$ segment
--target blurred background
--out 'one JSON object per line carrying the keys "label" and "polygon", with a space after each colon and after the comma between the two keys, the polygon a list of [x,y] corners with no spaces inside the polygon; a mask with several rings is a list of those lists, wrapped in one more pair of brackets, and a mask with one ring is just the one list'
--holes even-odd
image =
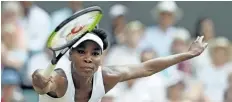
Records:
{"label": "blurred background", "polygon": [[89,1],[56,1],[22,1],[18,2],[12,1],[1,2],[1,58],[1,90],[2,94],[1,98],[2,102],[38,102],[38,96],[33,90],[31,83],[31,75],[35,69],[45,67],[50,63],[52,53],[44,47],[50,33],[57,25],[77,11],[87,7],[96,5],[102,7],[104,15],[99,27],[108,31],[108,38],[111,46],[104,52],[104,57],[102,61],[103,66],[114,65],[137,64],[158,57],[162,57],[187,51],[189,46],[194,39],[198,36],[205,35],[205,41],[209,43],[208,48],[198,57],[180,63],[149,77],[132,80],[118,84],[109,92],[105,96],[101,102],[232,102],[232,47],[231,43],[232,37],[232,12],[232,2],[208,2],[199,1],[195,2],[185,1],[178,2],[164,1],[166,2],[150,1],[143,2],[135,1],[119,2],[113,1],[108,2],[98,1],[91,2]]}

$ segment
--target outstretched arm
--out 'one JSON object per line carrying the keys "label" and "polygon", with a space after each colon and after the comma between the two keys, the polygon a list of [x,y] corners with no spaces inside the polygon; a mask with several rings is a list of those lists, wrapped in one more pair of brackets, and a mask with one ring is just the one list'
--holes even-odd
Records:
{"label": "outstretched arm", "polygon": [[[192,44],[187,52],[173,55],[165,57],[158,58],[147,61],[138,65],[133,65],[119,66],[115,66],[107,67],[105,70],[106,75],[110,77],[115,82],[110,82],[116,84],[116,83],[132,79],[144,77],[152,75],[160,71],[164,70],[164,69],[181,62],[192,58],[197,56],[201,54],[207,46],[207,43],[203,43],[202,41],[204,37],[202,36],[203,37],[198,37]],[[112,88],[114,86],[113,84]]]}

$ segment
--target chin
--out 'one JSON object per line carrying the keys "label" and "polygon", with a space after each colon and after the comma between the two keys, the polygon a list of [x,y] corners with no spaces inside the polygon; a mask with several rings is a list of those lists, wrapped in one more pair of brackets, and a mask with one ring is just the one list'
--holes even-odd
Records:
{"label": "chin", "polygon": [[90,73],[82,72],[81,76],[82,75],[84,77],[90,77],[94,75],[94,73]]}

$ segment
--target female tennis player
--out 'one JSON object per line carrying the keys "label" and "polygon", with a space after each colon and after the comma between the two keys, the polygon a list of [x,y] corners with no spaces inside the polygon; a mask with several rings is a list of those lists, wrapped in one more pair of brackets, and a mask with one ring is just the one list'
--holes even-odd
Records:
{"label": "female tennis player", "polygon": [[202,42],[203,40],[203,36],[197,38],[191,45],[188,51],[183,53],[178,54],[160,58],[152,59],[137,65],[112,66],[100,66],[103,51],[107,48],[108,44],[107,38],[105,32],[99,29],[96,29],[91,32],[85,35],[73,45],[69,52],[69,63],[66,68],[59,68],[54,70],[49,78],[44,77],[41,73],[44,70],[36,70],[32,76],[33,86],[36,92],[40,94],[39,99],[40,102],[100,102],[101,98],[118,83],[121,82],[136,78],[146,77],[154,74],[182,61],[188,60],[201,54],[207,46],[207,43]]}

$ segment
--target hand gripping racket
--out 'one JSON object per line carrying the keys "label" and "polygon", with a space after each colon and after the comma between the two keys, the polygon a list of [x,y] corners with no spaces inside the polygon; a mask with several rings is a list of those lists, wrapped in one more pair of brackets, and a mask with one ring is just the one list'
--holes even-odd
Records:
{"label": "hand gripping racket", "polygon": [[[101,8],[97,6],[92,6],[94,7],[90,7],[77,12],[70,17],[65,20],[55,28],[56,29],[52,32],[47,41],[47,48],[49,48],[53,53],[53,57],[50,64],[47,66],[49,67],[44,70],[43,74],[45,77],[49,77],[51,73],[54,69],[57,63],[62,56],[71,48],[73,44],[86,34],[87,32],[91,32],[97,25],[100,21],[102,17],[102,12]],[[55,51],[60,51],[60,52],[57,57]]]}

